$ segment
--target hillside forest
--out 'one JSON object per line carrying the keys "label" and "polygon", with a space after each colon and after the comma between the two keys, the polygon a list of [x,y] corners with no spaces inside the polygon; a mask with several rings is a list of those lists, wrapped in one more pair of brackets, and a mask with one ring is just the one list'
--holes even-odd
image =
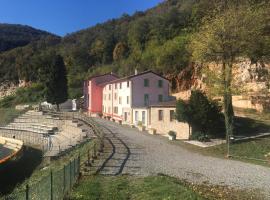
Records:
{"label": "hillside forest", "polygon": [[[133,74],[135,69],[142,71],[151,69],[171,80],[173,91],[180,91],[179,81],[189,80],[197,66],[201,66],[205,62],[218,62],[232,58],[214,50],[223,50],[232,47],[229,43],[224,43],[221,49],[215,41],[217,36],[226,40],[227,35],[221,32],[214,36],[215,30],[211,25],[215,21],[216,27],[223,28],[217,24],[222,24],[228,11],[241,13],[243,19],[254,19],[257,25],[253,30],[253,24],[246,21],[240,25],[242,35],[236,34],[234,40],[245,41],[238,37],[245,37],[249,44],[236,48],[228,54],[234,53],[232,62],[235,62],[237,57],[248,57],[254,62],[267,62],[269,58],[270,35],[269,1],[261,0],[235,0],[231,1],[217,0],[166,0],[155,7],[144,12],[137,12],[131,16],[125,13],[119,19],[112,19],[104,23],[61,37],[27,27],[23,27],[16,25],[0,26],[0,83],[7,80],[18,84],[21,80],[32,83],[36,88],[42,88],[42,73],[46,65],[45,59],[48,54],[55,52],[63,57],[67,72],[69,97],[74,98],[82,96],[82,85],[84,80],[93,75],[111,72],[124,76]],[[208,45],[197,42],[205,37],[209,39]],[[235,24],[231,24],[226,28],[230,31],[236,30]],[[198,33],[206,36],[203,38],[198,37]],[[211,51],[204,51],[207,47]],[[38,98],[43,98],[39,93]],[[246,29],[248,34],[244,35]]]}

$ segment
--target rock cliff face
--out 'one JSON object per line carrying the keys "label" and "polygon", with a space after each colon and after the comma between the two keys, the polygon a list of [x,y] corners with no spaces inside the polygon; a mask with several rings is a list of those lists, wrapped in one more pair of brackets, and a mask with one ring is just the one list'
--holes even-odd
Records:
{"label": "rock cliff face", "polygon": [[[251,61],[246,59],[241,60],[233,66],[233,72],[236,85],[244,87],[246,92],[250,94],[265,92],[264,93],[270,92],[270,63],[251,63]],[[192,63],[192,64],[179,73],[177,76],[167,75],[167,78],[171,80],[174,86],[175,92],[179,92],[188,90],[193,89],[199,89],[206,90],[207,88],[205,81],[208,77],[202,72],[202,65]],[[220,66],[210,63],[208,66],[210,70],[215,71],[220,71]]]}
{"label": "rock cliff face", "polygon": [[[270,63],[253,63],[247,59],[242,59],[233,66],[234,82],[235,87],[241,88],[242,93],[238,94],[238,98],[233,99],[236,106],[237,105],[241,105],[242,108],[253,108],[259,111],[270,110],[270,101],[269,103],[270,95]],[[199,89],[205,91],[209,89],[206,84],[207,75],[202,72],[202,65],[194,64],[194,63],[188,67],[176,76],[168,76],[167,78],[171,79],[175,84],[175,96],[181,98],[187,99],[191,89]],[[219,72],[221,66],[210,63],[206,66],[212,71]]]}
{"label": "rock cliff face", "polygon": [[15,90],[19,87],[18,86],[11,82],[6,81],[1,83],[0,84],[0,100],[6,96],[12,95],[17,91]]}

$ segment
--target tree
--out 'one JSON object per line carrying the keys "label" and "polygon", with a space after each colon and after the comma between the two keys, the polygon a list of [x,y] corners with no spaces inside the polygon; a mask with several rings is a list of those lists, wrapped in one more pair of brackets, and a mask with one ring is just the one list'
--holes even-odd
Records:
{"label": "tree", "polygon": [[178,74],[183,68],[187,67],[190,59],[190,54],[187,49],[188,38],[185,36],[178,36],[171,40],[169,40],[160,47],[159,55],[157,55],[157,64],[159,68],[164,70],[162,71],[165,73],[169,73]]}
{"label": "tree", "polygon": [[62,56],[55,54],[55,52],[51,52],[42,59],[44,59],[45,57],[45,62],[42,63],[47,67],[43,67],[41,72],[42,74],[41,76],[45,86],[45,97],[47,102],[58,105],[57,106],[57,110],[59,111],[59,104],[60,104],[66,101],[68,97],[67,84],[67,74],[65,65]]}
{"label": "tree", "polygon": [[211,135],[220,136],[220,132],[218,131],[220,123],[222,120],[221,106],[218,106],[217,102],[209,100],[205,94],[198,90],[194,90],[196,91],[192,91],[191,96],[188,102],[184,102],[183,100],[179,100],[177,103],[176,108],[176,116],[177,120],[182,122],[186,122],[192,127],[192,131],[193,133],[197,132],[201,132],[205,135],[207,134]]}
{"label": "tree", "polygon": [[104,51],[105,51],[105,45],[103,41],[98,39],[98,40],[95,41],[92,45],[90,51],[90,55],[94,57],[96,62],[100,64],[102,63]]}
{"label": "tree", "polygon": [[227,142],[229,142],[229,138],[233,135],[233,125],[234,113],[232,103],[232,71],[233,65],[239,57],[247,55],[250,48],[256,46],[256,42],[258,38],[264,38],[264,31],[265,23],[264,16],[268,15],[266,10],[249,6],[231,6],[228,2],[225,4],[226,8],[221,13],[211,18],[205,18],[199,32],[194,35],[192,39],[191,47],[193,51],[193,57],[197,60],[203,62],[214,62],[221,65],[223,91],[224,103],[223,101],[225,120]]}
{"label": "tree", "polygon": [[113,60],[116,61],[122,60],[122,59],[126,57],[127,53],[127,47],[125,43],[121,42],[120,42],[118,43],[117,43],[114,49],[113,54]]}

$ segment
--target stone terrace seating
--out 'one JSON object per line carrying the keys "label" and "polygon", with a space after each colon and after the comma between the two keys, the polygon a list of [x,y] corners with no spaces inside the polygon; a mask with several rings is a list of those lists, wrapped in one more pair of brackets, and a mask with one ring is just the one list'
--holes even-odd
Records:
{"label": "stone terrace seating", "polygon": [[[56,156],[64,152],[70,148],[75,146],[79,144],[84,141],[87,136],[86,132],[80,128],[81,124],[76,120],[61,120],[59,117],[53,116],[36,111],[27,111],[26,113],[16,118],[13,122],[8,125],[4,127],[0,127],[0,134],[8,131],[8,137],[14,135],[22,137],[25,135],[18,132],[28,132],[39,137],[44,137],[45,140],[48,141],[48,150],[44,156]],[[31,141],[33,141],[33,138],[31,134]]]}

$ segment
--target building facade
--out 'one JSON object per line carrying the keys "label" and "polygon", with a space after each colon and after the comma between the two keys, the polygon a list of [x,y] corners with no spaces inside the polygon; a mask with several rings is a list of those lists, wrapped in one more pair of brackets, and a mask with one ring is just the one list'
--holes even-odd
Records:
{"label": "building facade", "polygon": [[170,131],[176,132],[178,139],[188,139],[189,135],[189,127],[186,123],[181,123],[171,119],[173,112],[175,112],[175,97],[170,96],[170,84],[167,79],[151,71],[146,71],[141,73],[118,79],[114,74],[109,74],[93,77],[84,84],[87,84],[84,91],[85,101],[85,107],[88,112],[101,114],[104,118],[121,123],[139,126],[143,126],[147,129],[155,129],[157,133],[166,135]]}
{"label": "building facade", "polygon": [[[115,121],[120,121],[123,123],[138,123],[138,118],[135,111],[133,112],[134,109],[139,109],[145,107],[147,107],[153,103],[156,103],[170,100],[169,92],[170,88],[170,84],[168,80],[161,76],[151,71],[147,71],[145,72],[120,79],[117,79],[107,83],[106,84],[103,89],[103,99],[102,103],[103,111],[103,116],[111,119]],[[143,114],[143,119],[146,119],[146,114],[147,113]],[[146,120],[143,120],[143,124],[146,124]]]}
{"label": "building facade", "polygon": [[92,114],[102,114],[102,95],[104,84],[105,83],[119,78],[115,75],[111,73],[110,74],[106,74],[98,76],[91,77],[89,80],[84,81],[84,87],[83,91],[84,95],[84,109],[88,112]]}

